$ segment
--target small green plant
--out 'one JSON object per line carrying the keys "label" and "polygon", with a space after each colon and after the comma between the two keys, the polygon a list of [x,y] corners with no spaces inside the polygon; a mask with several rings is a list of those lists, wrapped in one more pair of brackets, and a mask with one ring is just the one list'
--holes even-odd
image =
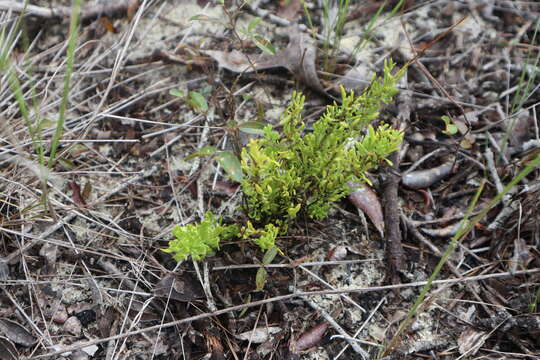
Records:
{"label": "small green plant", "polygon": [[373,81],[371,87],[360,96],[355,96],[354,92],[347,93],[342,88],[342,103],[329,106],[324,114],[313,126],[313,131],[304,135],[305,125],[300,114],[304,105],[304,96],[299,93],[295,93],[289,106],[282,116],[282,135],[269,126],[265,128],[265,136],[260,139],[253,139],[243,151],[241,156],[243,175],[242,188],[245,198],[244,211],[251,220],[262,225],[272,223],[285,231],[288,224],[298,216],[303,215],[313,219],[325,218],[332,203],[349,194],[351,190],[347,184],[348,181],[369,182],[365,174],[376,167],[390,153],[396,150],[402,139],[402,133],[383,124],[376,129],[369,124],[377,118],[379,109],[382,103],[388,103],[397,92],[396,83],[401,73],[392,76],[393,63],[389,62],[385,64],[383,80]]}
{"label": "small green plant", "polygon": [[276,50],[269,40],[267,40],[259,34],[255,33],[255,29],[262,20],[260,17],[256,17],[251,20],[247,27],[240,30],[240,32],[250,39],[257,47],[265,53],[271,55],[276,55]]}
{"label": "small green plant", "polygon": [[173,258],[178,261],[182,261],[191,256],[193,260],[200,260],[219,249],[219,244],[221,240],[238,231],[234,225],[223,226],[220,222],[212,213],[208,212],[199,224],[190,224],[183,226],[175,226],[172,231],[176,239],[169,242],[169,247],[162,251],[174,254]]}
{"label": "small green plant", "polygon": [[[300,216],[312,219],[321,219],[327,217],[331,204],[352,192],[347,182],[369,182],[366,174],[384,161],[389,162],[385,157],[397,149],[402,140],[403,133],[386,125],[373,126],[372,122],[378,117],[381,105],[390,102],[397,92],[396,85],[404,70],[393,73],[394,64],[389,60],[384,67],[383,78],[374,78],[370,87],[359,96],[342,90],[342,102],[328,107],[322,117],[314,123],[312,131],[306,131],[301,113],[304,106],[304,96],[299,93],[294,93],[290,104],[281,118],[282,131],[278,132],[269,125],[265,127],[261,138],[251,140],[240,155],[241,175],[236,174],[234,178],[239,179],[244,196],[243,210],[248,219],[242,227],[222,227],[210,213],[200,224],[174,228],[173,233],[177,239],[172,241],[166,252],[174,253],[175,259],[182,260],[189,256],[196,260],[201,259],[219,247],[220,238],[224,233],[255,242],[267,254],[276,249],[275,241],[278,235],[286,232],[292,222]],[[193,156],[210,155],[217,153],[214,148],[197,153]]]}

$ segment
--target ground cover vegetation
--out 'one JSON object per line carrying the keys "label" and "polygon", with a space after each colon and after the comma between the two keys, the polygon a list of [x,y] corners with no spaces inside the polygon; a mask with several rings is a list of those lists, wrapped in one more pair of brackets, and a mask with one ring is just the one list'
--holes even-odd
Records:
{"label": "ground cover vegetation", "polygon": [[540,126],[536,115],[540,5],[534,2],[419,0],[360,1],[348,0],[194,0],[48,1],[0,1],[0,359],[298,359],[537,358],[539,352],[540,242],[538,219]]}

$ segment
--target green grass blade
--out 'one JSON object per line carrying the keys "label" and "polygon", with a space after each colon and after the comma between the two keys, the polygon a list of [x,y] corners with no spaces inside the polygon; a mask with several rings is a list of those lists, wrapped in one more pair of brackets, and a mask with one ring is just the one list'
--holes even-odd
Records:
{"label": "green grass blade", "polygon": [[48,167],[51,168],[54,164],[57,151],[61,137],[62,138],[65,119],[65,113],[69,98],[70,88],[70,82],[74,67],[75,51],[77,43],[78,27],[82,0],[74,0],[72,7],[67,54],[66,72],[64,80],[63,97],[60,106],[58,119],[56,124],[56,128],[52,138]]}

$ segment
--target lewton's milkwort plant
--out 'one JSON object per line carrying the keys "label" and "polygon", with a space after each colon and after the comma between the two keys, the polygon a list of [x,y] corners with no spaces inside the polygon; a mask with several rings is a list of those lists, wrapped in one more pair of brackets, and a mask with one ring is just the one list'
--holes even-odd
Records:
{"label": "lewton's milkwort plant", "polygon": [[313,132],[304,131],[305,125],[301,114],[304,104],[304,95],[295,92],[290,103],[281,118],[282,132],[277,132],[269,125],[264,128],[264,137],[253,139],[242,151],[240,160],[243,174],[241,186],[244,196],[242,208],[248,219],[246,224],[224,226],[211,214],[207,214],[199,225],[176,226],[173,231],[175,238],[164,251],[174,254],[175,260],[182,260],[190,256],[195,260],[200,260],[219,248],[219,242],[226,238],[235,237],[254,241],[264,250],[276,249],[275,240],[278,235],[286,232],[290,224],[298,217],[321,219],[327,216],[332,203],[351,193],[347,181],[368,182],[366,174],[384,161],[389,162],[385,156],[398,149],[404,134],[385,125],[372,126],[379,113],[380,106],[391,101],[397,92],[396,83],[403,74],[404,68],[392,75],[394,65],[391,60],[385,63],[383,78],[374,78],[369,88],[358,96],[342,89],[342,103],[328,106],[322,117],[313,124]]}

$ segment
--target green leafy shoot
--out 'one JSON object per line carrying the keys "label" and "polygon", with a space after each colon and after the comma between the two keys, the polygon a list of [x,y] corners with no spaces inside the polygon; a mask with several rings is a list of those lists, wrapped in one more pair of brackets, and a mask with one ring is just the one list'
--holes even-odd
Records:
{"label": "green leafy shoot", "polygon": [[447,116],[443,116],[440,118],[444,121],[445,125],[445,130],[443,130],[443,133],[449,136],[451,136],[457,134],[458,130],[458,127],[453,123],[452,119]]}
{"label": "green leafy shoot", "polygon": [[248,25],[244,28],[238,31],[243,34],[247,37],[261,50],[265,53],[271,55],[275,55],[276,51],[275,47],[271,43],[271,42],[255,32],[255,29],[262,20],[260,17],[255,17],[257,18],[252,19]]}
{"label": "green leafy shoot", "polygon": [[321,219],[327,215],[332,203],[349,194],[351,190],[347,182],[368,182],[367,172],[377,167],[386,156],[397,149],[403,137],[402,133],[385,125],[375,127],[370,125],[377,117],[381,104],[390,102],[397,92],[396,85],[402,72],[392,75],[393,62],[386,62],[383,79],[374,79],[369,89],[359,96],[342,90],[342,104],[329,106],[321,118],[314,123],[312,132],[303,135],[305,126],[301,114],[304,103],[304,96],[294,92],[291,103],[284,113],[281,120],[283,131],[279,133],[268,126],[264,128],[264,137],[260,139],[252,139],[241,155],[243,174],[242,188],[245,198],[244,212],[253,223],[259,225],[272,224],[285,232],[288,224],[301,214],[313,219]]}
{"label": "green leafy shoot", "polygon": [[178,89],[172,89],[168,91],[170,95],[181,98],[183,100],[195,110],[201,113],[206,113],[208,110],[208,104],[205,97],[203,93],[195,91],[190,91],[186,96],[182,90]]}
{"label": "green leafy shoot", "polygon": [[232,152],[224,150],[225,151],[220,151],[212,146],[205,146],[200,149],[184,158],[185,161],[188,161],[194,158],[199,157],[213,155],[215,159],[223,168],[229,177],[233,180],[237,182],[242,182],[243,178],[242,168],[239,160]]}
{"label": "green leafy shoot", "polygon": [[[242,209],[247,217],[247,221],[235,227],[222,227],[211,213],[206,214],[205,218],[199,225],[176,226],[173,231],[176,238],[165,251],[175,254],[175,259],[182,260],[189,256],[196,260],[200,260],[218,248],[220,239],[233,236],[257,244],[266,254],[263,264],[268,264],[279,251],[275,241],[300,216],[313,219],[321,219],[327,216],[332,204],[352,192],[347,182],[368,182],[368,172],[376,168],[382,163],[390,163],[386,156],[398,149],[404,134],[386,124],[375,124],[381,105],[391,101],[397,92],[396,86],[405,69],[393,73],[394,64],[389,60],[384,67],[384,75],[380,78],[374,77],[370,87],[360,95],[342,90],[342,103],[328,106],[324,114],[313,125],[313,131],[306,131],[301,112],[304,106],[304,95],[294,92],[290,104],[281,117],[282,130],[278,132],[269,125],[264,126],[258,122],[249,122],[239,125],[238,129],[257,135],[262,133],[262,137],[251,139],[240,155],[240,160],[231,152],[218,150],[212,146],[204,147],[186,159],[207,155],[214,156],[232,179],[240,182],[244,197]],[[257,289],[263,287],[267,277],[267,271],[262,267],[257,274]]]}
{"label": "green leafy shoot", "polygon": [[190,224],[183,226],[178,225],[171,231],[176,239],[169,241],[169,247],[161,250],[167,253],[172,253],[175,260],[182,261],[191,256],[192,259],[197,261],[202,259],[219,249],[219,244],[221,240],[228,237],[232,234],[237,232],[235,225],[225,226],[221,225],[212,213],[208,212],[199,224]]}

